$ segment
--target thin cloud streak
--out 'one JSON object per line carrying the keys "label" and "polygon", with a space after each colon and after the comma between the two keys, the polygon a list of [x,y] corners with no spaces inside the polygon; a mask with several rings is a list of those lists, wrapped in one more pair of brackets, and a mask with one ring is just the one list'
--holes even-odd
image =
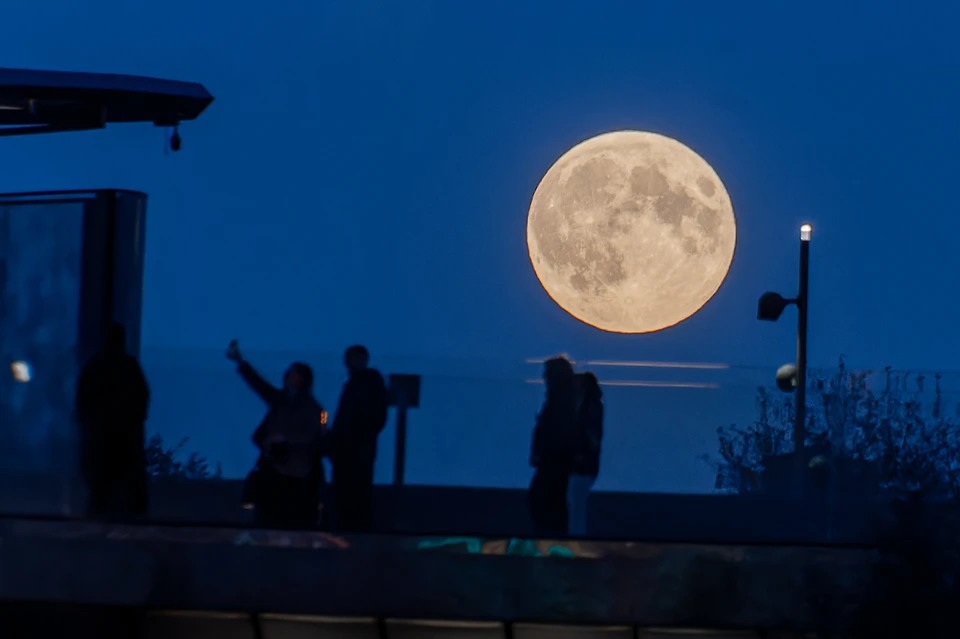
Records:
{"label": "thin cloud streak", "polygon": [[[718,389],[721,385],[714,383],[679,382],[641,381],[612,380],[598,382],[602,386],[627,387],[671,388],[704,389]],[[529,378],[524,381],[530,384],[542,384],[545,382],[541,379]]]}
{"label": "thin cloud streak", "polygon": [[[699,363],[677,362],[629,361],[601,360],[593,360],[579,361],[571,360],[571,363],[588,366],[605,367],[622,367],[645,368],[674,369],[724,370],[730,369],[730,365],[723,363]],[[547,358],[527,358],[524,363],[533,364],[541,364],[545,362]]]}

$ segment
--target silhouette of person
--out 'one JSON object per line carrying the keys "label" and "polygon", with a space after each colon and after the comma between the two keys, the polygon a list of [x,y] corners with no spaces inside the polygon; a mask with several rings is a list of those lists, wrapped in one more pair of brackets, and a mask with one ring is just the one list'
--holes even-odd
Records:
{"label": "silhouette of person", "polygon": [[81,449],[81,471],[89,491],[87,513],[91,517],[140,516],[147,513],[147,486],[144,426],[147,417],[150,394],[146,379],[136,358],[126,352],[126,332],[122,325],[115,323],[108,328],[104,348],[86,363],[79,376],[76,394],[75,413],[80,429]]}
{"label": "silhouette of person", "polygon": [[561,356],[545,361],[544,378],[546,389],[546,398],[536,420],[531,450],[531,465],[536,469],[528,491],[528,501],[537,534],[566,534],[568,529],[568,513],[567,500],[568,482],[573,466],[577,422],[576,413],[576,396],[574,371],[569,361]]}
{"label": "silhouette of person", "polygon": [[245,484],[244,502],[253,505],[256,525],[282,529],[309,529],[318,527],[321,488],[326,481],[320,457],[325,415],[323,408],[312,394],[313,372],[308,365],[298,362],[292,363],[284,374],[282,390],[270,384],[244,359],[237,342],[233,339],[227,351],[227,358],[237,363],[238,374],[267,405],[267,412],[251,438],[260,451],[260,457]]}
{"label": "silhouette of person", "polygon": [[591,372],[576,374],[578,404],[576,446],[572,470],[568,486],[569,534],[576,536],[585,536],[587,531],[587,509],[589,493],[599,473],[601,444],[603,433],[604,408],[600,386],[596,376]]}
{"label": "silhouette of person", "polygon": [[371,531],[373,524],[372,488],[378,436],[386,424],[388,408],[388,397],[383,377],[377,370],[369,367],[369,352],[363,345],[353,345],[345,351],[344,362],[349,377],[344,384],[328,439],[327,449],[332,463],[332,487],[334,507],[334,523],[338,530],[349,532]]}

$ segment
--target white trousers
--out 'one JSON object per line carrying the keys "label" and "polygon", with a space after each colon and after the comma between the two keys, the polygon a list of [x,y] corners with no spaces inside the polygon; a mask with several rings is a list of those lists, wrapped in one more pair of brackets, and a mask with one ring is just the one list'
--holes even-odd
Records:
{"label": "white trousers", "polygon": [[569,479],[567,495],[568,515],[568,531],[571,536],[587,536],[587,508],[589,493],[595,481],[595,476],[572,474]]}

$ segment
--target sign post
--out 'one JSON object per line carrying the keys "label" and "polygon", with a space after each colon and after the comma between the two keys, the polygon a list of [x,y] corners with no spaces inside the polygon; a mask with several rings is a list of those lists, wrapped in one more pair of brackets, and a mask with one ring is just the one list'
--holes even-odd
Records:
{"label": "sign post", "polygon": [[412,408],[419,408],[420,392],[420,376],[409,374],[389,374],[389,405],[397,407],[396,437],[395,441],[393,486],[403,486],[405,475],[406,446],[407,432],[407,409]]}

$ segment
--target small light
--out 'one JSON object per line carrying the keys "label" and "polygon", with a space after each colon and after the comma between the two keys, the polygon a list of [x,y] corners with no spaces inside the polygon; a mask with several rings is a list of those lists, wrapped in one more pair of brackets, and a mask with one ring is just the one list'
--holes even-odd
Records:
{"label": "small light", "polygon": [[808,242],[811,240],[812,232],[812,226],[809,224],[803,224],[800,228],[800,237],[801,241]]}
{"label": "small light", "polygon": [[323,410],[322,410],[320,414],[320,424],[325,426],[328,422],[328,415],[327,411]]}
{"label": "small light", "polygon": [[13,361],[10,366],[11,372],[13,377],[17,382],[26,383],[30,382],[32,378],[30,365],[26,362],[22,361]]}

